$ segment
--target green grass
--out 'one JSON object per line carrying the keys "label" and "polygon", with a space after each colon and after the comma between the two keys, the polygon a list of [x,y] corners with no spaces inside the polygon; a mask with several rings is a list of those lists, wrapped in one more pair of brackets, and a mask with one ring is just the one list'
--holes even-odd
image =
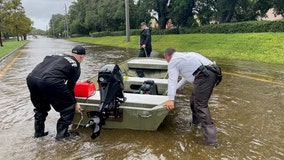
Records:
{"label": "green grass", "polygon": [[18,48],[24,44],[28,42],[26,40],[24,41],[15,41],[3,42],[4,47],[0,47],[0,58],[1,58],[8,54],[14,50]]}
{"label": "green grass", "polygon": [[[152,42],[153,50],[163,54],[163,51],[168,47],[174,47],[178,51],[191,51],[198,52],[208,57],[215,58],[229,59],[236,60],[245,60],[269,63],[284,64],[284,33],[246,33],[244,34],[191,34],[169,35],[152,35]],[[130,42],[126,43],[126,36],[119,36],[117,37],[101,37],[97,38],[87,37],[72,38],[69,40],[75,41],[117,47],[138,49],[139,36],[130,36]]]}

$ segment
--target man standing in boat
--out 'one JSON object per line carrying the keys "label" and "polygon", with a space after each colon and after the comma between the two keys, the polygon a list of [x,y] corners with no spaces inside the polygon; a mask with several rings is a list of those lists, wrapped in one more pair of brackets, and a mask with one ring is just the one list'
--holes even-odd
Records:
{"label": "man standing in boat", "polygon": [[80,76],[81,72],[80,68],[80,64],[83,60],[85,56],[85,48],[81,46],[75,46],[72,50],[72,55],[66,55],[62,56],[56,55],[50,56],[46,56],[42,62],[36,66],[33,70],[27,77],[27,83],[30,93],[30,97],[32,102],[34,106],[34,115],[35,121],[34,125],[35,131],[34,137],[36,138],[45,136],[49,133],[44,131],[45,127],[45,121],[48,114],[51,108],[50,105],[58,112],[60,113],[60,117],[57,123],[57,132],[56,139],[61,140],[68,137],[74,137],[80,134],[76,132],[68,132],[68,128],[72,121],[74,116],[75,112],[81,112],[81,107],[76,101],[74,93],[74,88],[76,83]]}
{"label": "man standing in boat", "polygon": [[[177,89],[182,89],[187,82],[191,82],[193,84],[193,88],[190,100],[190,105],[192,113],[192,121],[191,123],[194,127],[200,124],[203,130],[203,134],[205,138],[205,145],[217,146],[216,128],[213,122],[212,123],[210,112],[208,106],[208,102],[211,95],[214,87],[220,83],[222,79],[222,75],[221,70],[217,65],[207,58],[197,53],[193,52],[178,52],[173,48],[167,48],[164,53],[165,58],[168,63],[168,76],[169,74],[168,83],[168,94],[169,100],[163,105],[170,110],[174,109],[174,102]],[[183,78],[178,82],[179,75]]]}
{"label": "man standing in boat", "polygon": [[139,56],[137,57],[150,57],[151,51],[152,53],[151,37],[151,31],[147,26],[145,22],[142,22],[141,25],[141,30],[142,30],[140,34],[140,45]]}

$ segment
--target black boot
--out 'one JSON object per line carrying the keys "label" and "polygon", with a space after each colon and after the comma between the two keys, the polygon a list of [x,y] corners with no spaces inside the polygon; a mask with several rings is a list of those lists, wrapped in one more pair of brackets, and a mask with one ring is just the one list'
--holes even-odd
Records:
{"label": "black boot", "polygon": [[62,123],[58,122],[57,125],[57,131],[56,140],[60,141],[61,140],[65,138],[72,138],[77,136],[80,134],[77,132],[68,132],[68,129],[69,125]]}
{"label": "black boot", "polygon": [[44,132],[45,126],[44,122],[45,122],[47,114],[44,114],[39,112],[35,110],[35,116],[34,114],[35,120],[34,126],[35,130],[34,138],[38,138],[40,137],[47,136],[48,134],[48,132]]}
{"label": "black boot", "polygon": [[43,125],[45,124],[40,122],[36,120],[35,121],[35,125],[34,123],[35,131],[34,138],[38,138],[41,137],[49,135],[48,134],[48,132],[44,132],[45,125]]}
{"label": "black boot", "polygon": [[214,124],[210,124],[212,125],[204,125],[203,128],[203,132],[205,139],[205,145],[216,147],[218,147],[216,135],[216,128]]}
{"label": "black boot", "polygon": [[68,132],[68,128],[72,121],[75,113],[75,104],[73,104],[61,110],[60,111],[60,117],[57,123],[57,131],[56,140],[61,140],[65,138],[71,138],[79,135],[79,133],[77,132]]}

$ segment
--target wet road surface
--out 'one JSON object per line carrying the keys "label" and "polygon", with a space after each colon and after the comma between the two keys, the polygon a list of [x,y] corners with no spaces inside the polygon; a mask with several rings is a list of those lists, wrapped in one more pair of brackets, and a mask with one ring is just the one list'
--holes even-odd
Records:
{"label": "wet road surface", "polygon": [[[284,66],[243,61],[216,60],[223,70],[224,78],[220,85],[215,88],[209,104],[213,120],[217,128],[217,133],[219,148],[202,146],[203,136],[200,128],[190,128],[191,113],[189,105],[189,94],[191,90],[191,84],[183,90],[178,92],[176,108],[168,116],[156,132],[144,131],[103,129],[100,136],[93,141],[90,137],[90,130],[79,128],[80,137],[68,141],[56,142],[54,138],[56,133],[56,124],[59,114],[52,109],[49,113],[46,123],[46,128],[49,132],[48,136],[37,139],[33,138],[34,131],[33,126],[33,107],[30,101],[25,79],[28,73],[47,55],[64,53],[69,54],[73,46],[79,43],[56,39],[41,38],[32,39],[23,49],[0,62],[0,92],[0,157],[7,160],[22,159],[59,159],[63,160],[76,159],[82,159],[89,160],[94,159],[127,160],[138,159],[165,160],[180,159],[191,160],[220,159],[224,160],[237,159],[260,159],[279,160],[284,159]],[[109,63],[119,63],[138,54],[138,50],[130,50],[84,44],[88,53],[82,64],[82,72],[80,80],[85,80],[95,75],[102,66]],[[14,58],[15,62],[5,69]]]}

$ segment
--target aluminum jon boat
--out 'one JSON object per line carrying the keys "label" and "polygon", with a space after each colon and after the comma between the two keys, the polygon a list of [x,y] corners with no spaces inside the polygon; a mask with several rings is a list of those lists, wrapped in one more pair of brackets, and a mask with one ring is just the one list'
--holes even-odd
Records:
{"label": "aluminum jon boat", "polygon": [[[93,132],[92,137],[93,138],[97,137],[101,128],[127,129],[155,131],[160,125],[168,114],[169,111],[162,105],[169,99],[166,95],[168,81],[167,78],[167,63],[164,59],[156,58],[133,58],[119,64],[109,64],[102,67],[99,72],[98,75],[90,79],[88,83],[95,85],[95,91],[92,95],[76,96],[76,99],[83,109],[82,114],[76,113],[74,118],[72,124],[76,125],[80,125],[84,127],[91,127]],[[83,88],[81,90],[88,90],[88,86],[87,89]],[[75,88],[75,96],[76,94],[76,86]]]}

